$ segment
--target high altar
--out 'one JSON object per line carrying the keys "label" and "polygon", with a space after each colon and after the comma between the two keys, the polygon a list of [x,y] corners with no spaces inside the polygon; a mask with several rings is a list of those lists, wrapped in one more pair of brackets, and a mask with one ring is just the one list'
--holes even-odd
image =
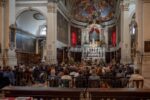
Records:
{"label": "high altar", "polygon": [[99,61],[101,60],[105,61],[105,50],[106,50],[105,46],[106,42],[105,40],[104,29],[98,24],[92,24],[88,26],[87,25],[87,29],[86,27],[82,32],[82,59],[85,60],[90,60],[95,61],[95,60]]}

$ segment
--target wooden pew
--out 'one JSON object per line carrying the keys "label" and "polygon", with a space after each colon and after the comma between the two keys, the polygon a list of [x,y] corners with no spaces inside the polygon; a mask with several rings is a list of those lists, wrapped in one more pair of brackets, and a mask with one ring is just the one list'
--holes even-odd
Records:
{"label": "wooden pew", "polygon": [[[82,100],[81,98],[81,94],[86,96],[86,99],[83,100],[150,100],[150,89],[146,89],[128,88],[84,88],[61,88],[43,87],[15,87],[11,86],[13,87],[6,87],[2,89],[2,93],[3,92],[5,97],[31,97],[39,99],[42,98],[44,100],[58,99],[59,100],[67,100],[69,97],[69,100]],[[86,95],[84,94],[87,93]]]}
{"label": "wooden pew", "polygon": [[89,92],[89,97],[87,97],[92,99],[90,100],[150,100],[150,89],[144,89],[128,88],[110,88],[112,89],[108,88],[88,88],[87,91],[88,94]]}
{"label": "wooden pew", "polygon": [[84,92],[84,89],[80,88],[60,88],[44,87],[20,87],[13,86],[9,87],[6,87],[2,89],[3,94],[4,92],[4,97],[27,97],[40,98],[44,98],[44,100],[55,99],[57,99],[62,100],[60,99],[64,98],[64,100],[69,98],[71,100],[80,100],[81,93]]}

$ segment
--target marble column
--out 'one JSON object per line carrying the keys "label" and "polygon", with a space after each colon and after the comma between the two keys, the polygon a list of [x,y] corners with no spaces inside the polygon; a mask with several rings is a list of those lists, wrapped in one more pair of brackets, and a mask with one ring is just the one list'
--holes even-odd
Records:
{"label": "marble column", "polygon": [[46,40],[46,63],[51,64],[56,64],[57,62],[57,49],[56,45],[57,39],[57,4],[54,2],[49,2],[47,7],[48,9],[48,15],[47,17],[48,21],[47,26],[48,28]]}
{"label": "marble column", "polygon": [[121,9],[121,40],[122,44],[121,51],[121,62],[125,64],[128,63],[132,62],[131,61],[131,51],[130,47],[131,49],[130,44],[130,39],[129,26],[129,22],[130,24],[129,20],[130,22],[129,17],[129,0],[125,0],[121,1],[121,5],[120,3]]}

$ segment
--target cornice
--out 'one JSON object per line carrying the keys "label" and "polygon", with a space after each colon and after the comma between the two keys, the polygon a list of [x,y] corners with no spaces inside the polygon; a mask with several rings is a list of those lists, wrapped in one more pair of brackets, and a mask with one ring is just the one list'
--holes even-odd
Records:
{"label": "cornice", "polygon": [[15,0],[18,1],[48,1],[46,0]]}
{"label": "cornice", "polygon": [[22,7],[33,6],[31,7],[36,6],[47,6],[47,3],[16,3],[16,7]]}

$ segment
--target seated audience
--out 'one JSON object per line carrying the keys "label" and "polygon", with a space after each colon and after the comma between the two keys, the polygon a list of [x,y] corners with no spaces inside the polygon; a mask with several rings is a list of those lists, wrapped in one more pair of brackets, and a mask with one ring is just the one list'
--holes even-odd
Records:
{"label": "seated audience", "polygon": [[[136,87],[134,85],[134,81],[136,81],[140,80],[144,81],[144,77],[143,76],[139,74],[139,70],[137,69],[136,68],[134,74],[132,74],[129,80],[129,87]],[[143,84],[142,82],[141,84]]]}

